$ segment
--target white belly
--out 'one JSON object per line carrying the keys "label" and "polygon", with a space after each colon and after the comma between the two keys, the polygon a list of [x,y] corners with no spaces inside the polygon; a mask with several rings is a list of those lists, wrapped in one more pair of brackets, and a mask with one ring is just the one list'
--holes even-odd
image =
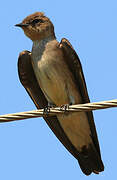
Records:
{"label": "white belly", "polygon": [[72,104],[78,103],[82,102],[80,100],[81,98],[76,87],[75,83],[74,83],[72,75],[64,61],[60,60],[59,57],[55,59],[46,59],[45,56],[42,56],[42,59],[38,61],[33,60],[32,64],[39,84],[47,99],[52,103],[57,105],[58,106],[65,104],[73,103]]}
{"label": "white belly", "polygon": [[[53,57],[50,51],[50,54],[43,54],[40,60],[40,58],[33,55],[32,62],[33,68],[38,82],[48,101],[57,106],[60,106],[64,104],[70,104],[68,103],[76,104],[81,103],[81,96],[75,84],[73,76],[71,72],[68,68],[68,67],[62,58],[62,57],[57,56]],[[90,129],[86,113],[82,112],[78,112],[80,113],[71,113],[67,115],[57,115],[59,121],[65,132],[75,147],[80,151],[82,147],[82,146],[86,145],[88,146],[92,141],[90,135]]]}

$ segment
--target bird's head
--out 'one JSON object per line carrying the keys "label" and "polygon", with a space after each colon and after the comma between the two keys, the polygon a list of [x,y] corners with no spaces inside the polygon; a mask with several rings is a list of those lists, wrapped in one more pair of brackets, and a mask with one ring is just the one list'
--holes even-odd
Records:
{"label": "bird's head", "polygon": [[29,37],[32,41],[39,40],[39,41],[50,36],[55,36],[54,31],[54,27],[51,21],[41,12],[37,12],[35,13],[30,15],[25,18],[20,24],[16,24],[15,26],[21,27],[24,31],[25,35]]}

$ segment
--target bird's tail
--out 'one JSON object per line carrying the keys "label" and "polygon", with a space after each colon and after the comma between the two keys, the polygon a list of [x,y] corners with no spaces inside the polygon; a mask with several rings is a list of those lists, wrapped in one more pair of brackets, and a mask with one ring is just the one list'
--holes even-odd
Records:
{"label": "bird's tail", "polygon": [[94,146],[94,145],[89,144],[91,145],[88,148],[84,147],[83,148],[81,153],[79,154],[78,159],[79,164],[81,169],[83,172],[84,173],[87,175],[90,175],[93,171],[93,173],[100,174],[98,173],[104,170],[104,166],[102,160],[101,161],[101,156],[99,154],[96,150]]}

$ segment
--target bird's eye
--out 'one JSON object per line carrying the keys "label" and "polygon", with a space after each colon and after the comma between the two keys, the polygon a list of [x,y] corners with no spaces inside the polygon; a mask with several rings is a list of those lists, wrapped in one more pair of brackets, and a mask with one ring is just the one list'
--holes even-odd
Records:
{"label": "bird's eye", "polygon": [[40,19],[34,19],[32,22],[33,25],[35,25],[35,24],[40,22],[41,23],[44,21]]}

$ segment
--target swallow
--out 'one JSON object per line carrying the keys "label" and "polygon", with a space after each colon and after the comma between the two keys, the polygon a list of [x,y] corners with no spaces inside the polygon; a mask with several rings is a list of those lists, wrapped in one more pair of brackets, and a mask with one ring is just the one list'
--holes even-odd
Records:
{"label": "swallow", "polygon": [[[53,25],[49,18],[45,16],[43,12],[37,12],[28,16],[20,23],[15,26],[21,27],[27,37],[31,39],[33,43],[32,52],[26,51],[21,52],[18,59],[18,72],[20,81],[28,93],[34,103],[38,109],[43,108],[50,106],[61,106],[66,104],[75,105],[73,104],[89,103],[90,101],[83,72],[81,63],[79,58],[77,54],[68,40],[64,38],[59,43],[56,39]],[[49,117],[44,117],[45,121],[60,141],[66,148],[78,161],[81,169],[85,175],[90,175],[93,171],[93,173],[98,174],[105,169],[101,157],[100,149],[98,139],[94,122],[93,114],[90,110],[90,112],[79,112],[59,114],[55,116]]]}

